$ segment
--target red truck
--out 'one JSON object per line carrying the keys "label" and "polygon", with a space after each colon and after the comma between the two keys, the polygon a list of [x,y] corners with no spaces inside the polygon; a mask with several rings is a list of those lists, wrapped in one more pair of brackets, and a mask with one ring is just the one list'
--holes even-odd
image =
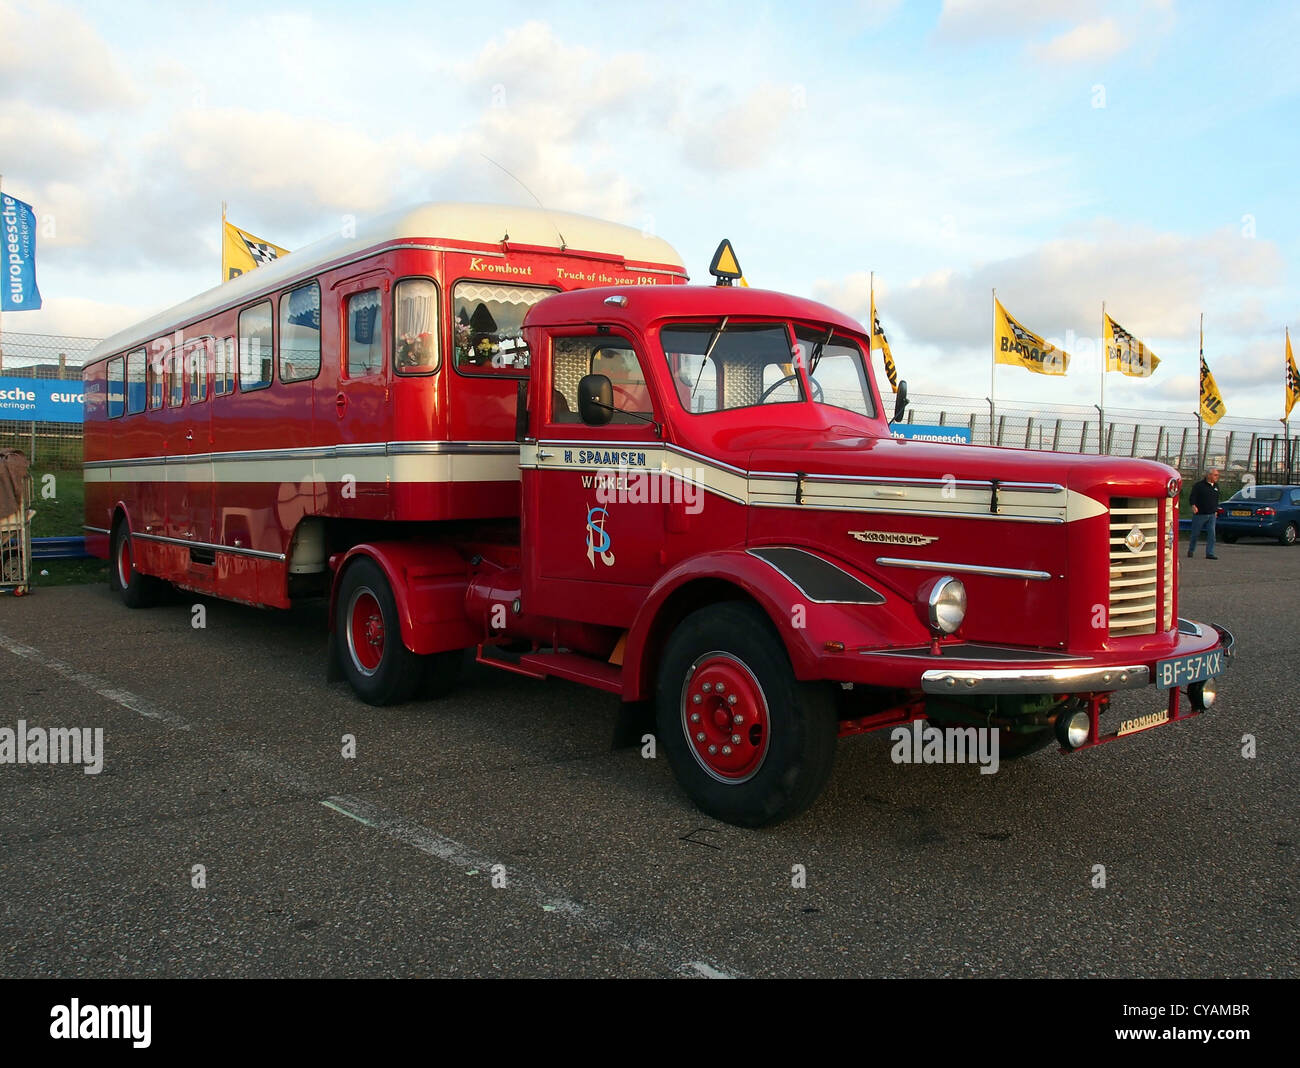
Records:
{"label": "red truck", "polygon": [[[236,598],[281,606],[294,596],[328,593],[333,662],[362,700],[379,705],[448,689],[471,650],[480,663],[532,677],[569,679],[619,696],[626,709],[653,711],[655,738],[689,797],[712,817],[753,827],[791,817],[814,801],[830,776],[837,737],[920,722],[995,732],[1004,759],[1056,742],[1066,751],[1087,748],[1205,711],[1232,656],[1230,633],[1177,616],[1177,471],[1155,462],[896,440],[871,371],[868,337],[857,322],[817,302],[748,288],[639,283],[685,280],[668,251],[620,261],[621,283],[534,298],[490,389],[446,362],[425,365],[439,385],[433,419],[455,419],[466,442],[424,445],[428,470],[411,466],[396,484],[372,474],[352,492],[372,494],[366,516],[334,485],[278,490],[277,517],[259,516],[280,571]],[[128,461],[88,456],[87,472],[109,470],[107,491],[87,492],[88,529],[103,536],[113,581],[130,605],[147,601],[158,580],[231,597],[220,576],[250,573],[246,546],[214,531],[196,554],[192,536],[152,535],[133,526],[133,484],[112,471]],[[1155,687],[1162,709],[1122,721],[1109,707],[1114,692]],[[461,458],[480,467],[507,459],[514,474],[466,475],[455,496],[438,466]],[[99,408],[103,371],[87,367],[88,421]],[[378,384],[403,385],[381,349]],[[349,359],[324,345],[323,365]],[[237,489],[218,513],[237,515]]]}

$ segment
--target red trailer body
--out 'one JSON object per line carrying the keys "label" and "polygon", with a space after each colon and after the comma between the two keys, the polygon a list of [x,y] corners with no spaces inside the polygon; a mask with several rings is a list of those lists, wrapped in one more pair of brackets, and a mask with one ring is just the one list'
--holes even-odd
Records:
{"label": "red trailer body", "polygon": [[[295,567],[311,562],[330,578],[332,648],[343,674],[364,700],[381,704],[448,687],[469,648],[482,663],[538,678],[562,677],[619,695],[627,708],[654,707],[654,732],[687,793],[708,813],[745,826],[774,822],[811,804],[829,776],[837,736],[924,720],[994,733],[1008,758],[1057,740],[1064,750],[1084,749],[1205,710],[1231,657],[1231,634],[1177,616],[1177,472],[1155,462],[894,440],[870,369],[868,339],[858,323],[818,303],[748,288],[625,286],[568,291],[531,304],[511,353],[528,378],[445,373],[423,381],[429,392],[404,400],[400,375],[373,382],[373,394],[349,394],[349,381],[324,375],[299,449],[278,480],[199,478],[203,465],[281,463],[245,458],[286,413],[285,403],[239,414],[240,450],[234,457],[168,456],[189,425],[160,417],[123,455],[157,457],[190,473],[179,495],[148,504],[117,491],[88,494],[88,511],[114,534],[115,578],[130,604],[142,599],[144,575],[271,605],[295,594]],[[1164,711],[1119,722],[1109,706],[1113,692],[1146,687],[1160,692]],[[619,280],[680,280],[681,269],[666,252],[644,257]],[[215,564],[195,563],[190,524],[209,514]],[[229,551],[241,537],[279,559]],[[322,328],[323,352],[349,350]],[[347,335],[346,303],[333,305],[337,328]],[[205,565],[216,574],[211,587],[193,579]],[[225,433],[214,403],[209,435]],[[354,283],[322,275],[333,293]],[[192,501],[213,487],[210,511]],[[174,523],[158,538],[147,524]]]}

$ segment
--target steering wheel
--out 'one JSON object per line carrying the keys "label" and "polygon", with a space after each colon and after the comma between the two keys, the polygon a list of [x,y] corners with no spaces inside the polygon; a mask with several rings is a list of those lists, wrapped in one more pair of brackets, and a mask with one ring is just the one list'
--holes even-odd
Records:
{"label": "steering wheel", "polygon": [[[760,397],[757,403],[761,405],[766,401],[770,394],[787,382],[798,379],[798,373],[793,373],[783,377],[765,390]],[[813,389],[813,401],[820,402],[824,400],[824,392],[820,384],[814,379],[809,378]]]}

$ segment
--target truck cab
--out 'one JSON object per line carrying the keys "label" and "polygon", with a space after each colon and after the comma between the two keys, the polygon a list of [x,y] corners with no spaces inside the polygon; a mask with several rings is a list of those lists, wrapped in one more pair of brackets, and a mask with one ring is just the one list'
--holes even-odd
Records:
{"label": "truck cab", "polygon": [[[618,695],[630,706],[653,708],[657,741],[690,797],[711,816],[750,827],[797,814],[817,797],[829,776],[838,736],[926,721],[947,727],[995,732],[1004,759],[1056,742],[1065,751],[1088,748],[1207,710],[1231,658],[1232,636],[1220,627],[1179,619],[1176,560],[1178,473],[1158,462],[895,440],[888,407],[872,376],[868,337],[854,320],[817,302],[748,288],[677,286],[591,289],[550,296],[530,309],[522,327],[531,362],[518,422],[521,507],[517,539],[477,536],[428,547],[443,563],[436,578],[440,639],[417,649],[426,656],[473,643],[480,661],[536,677],[567,677]],[[1112,693],[1154,686],[1160,690],[1165,711],[1123,722],[1110,710]]]}

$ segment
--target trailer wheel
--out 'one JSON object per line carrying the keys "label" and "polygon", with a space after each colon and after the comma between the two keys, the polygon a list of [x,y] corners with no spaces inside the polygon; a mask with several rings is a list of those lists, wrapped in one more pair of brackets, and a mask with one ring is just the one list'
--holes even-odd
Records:
{"label": "trailer wheel", "polygon": [[657,682],[657,724],[659,737],[675,775],[694,803],[710,816],[735,825],[757,827],[787,819],[806,809],[817,797],[831,775],[838,729],[832,694],[828,689],[797,681],[784,648],[765,615],[751,604],[723,603],[698,610],[678,625],[666,644]]}
{"label": "trailer wheel", "polygon": [[165,587],[161,580],[141,573],[136,567],[134,545],[129,528],[124,519],[119,519],[113,530],[110,542],[109,586],[112,591],[118,593],[125,606],[134,609],[148,607],[158,602]]}
{"label": "trailer wheel", "polygon": [[370,559],[360,558],[349,565],[340,582],[335,614],[335,632],[340,663],[344,674],[355,693],[370,705],[396,704],[408,699],[425,677],[423,658],[412,652],[403,644],[396,602],[386,576],[380,567]]}
{"label": "trailer wheel", "polygon": [[1297,541],[1297,525],[1293,522],[1288,523],[1279,537],[1279,543],[1285,545],[1294,545]]}

